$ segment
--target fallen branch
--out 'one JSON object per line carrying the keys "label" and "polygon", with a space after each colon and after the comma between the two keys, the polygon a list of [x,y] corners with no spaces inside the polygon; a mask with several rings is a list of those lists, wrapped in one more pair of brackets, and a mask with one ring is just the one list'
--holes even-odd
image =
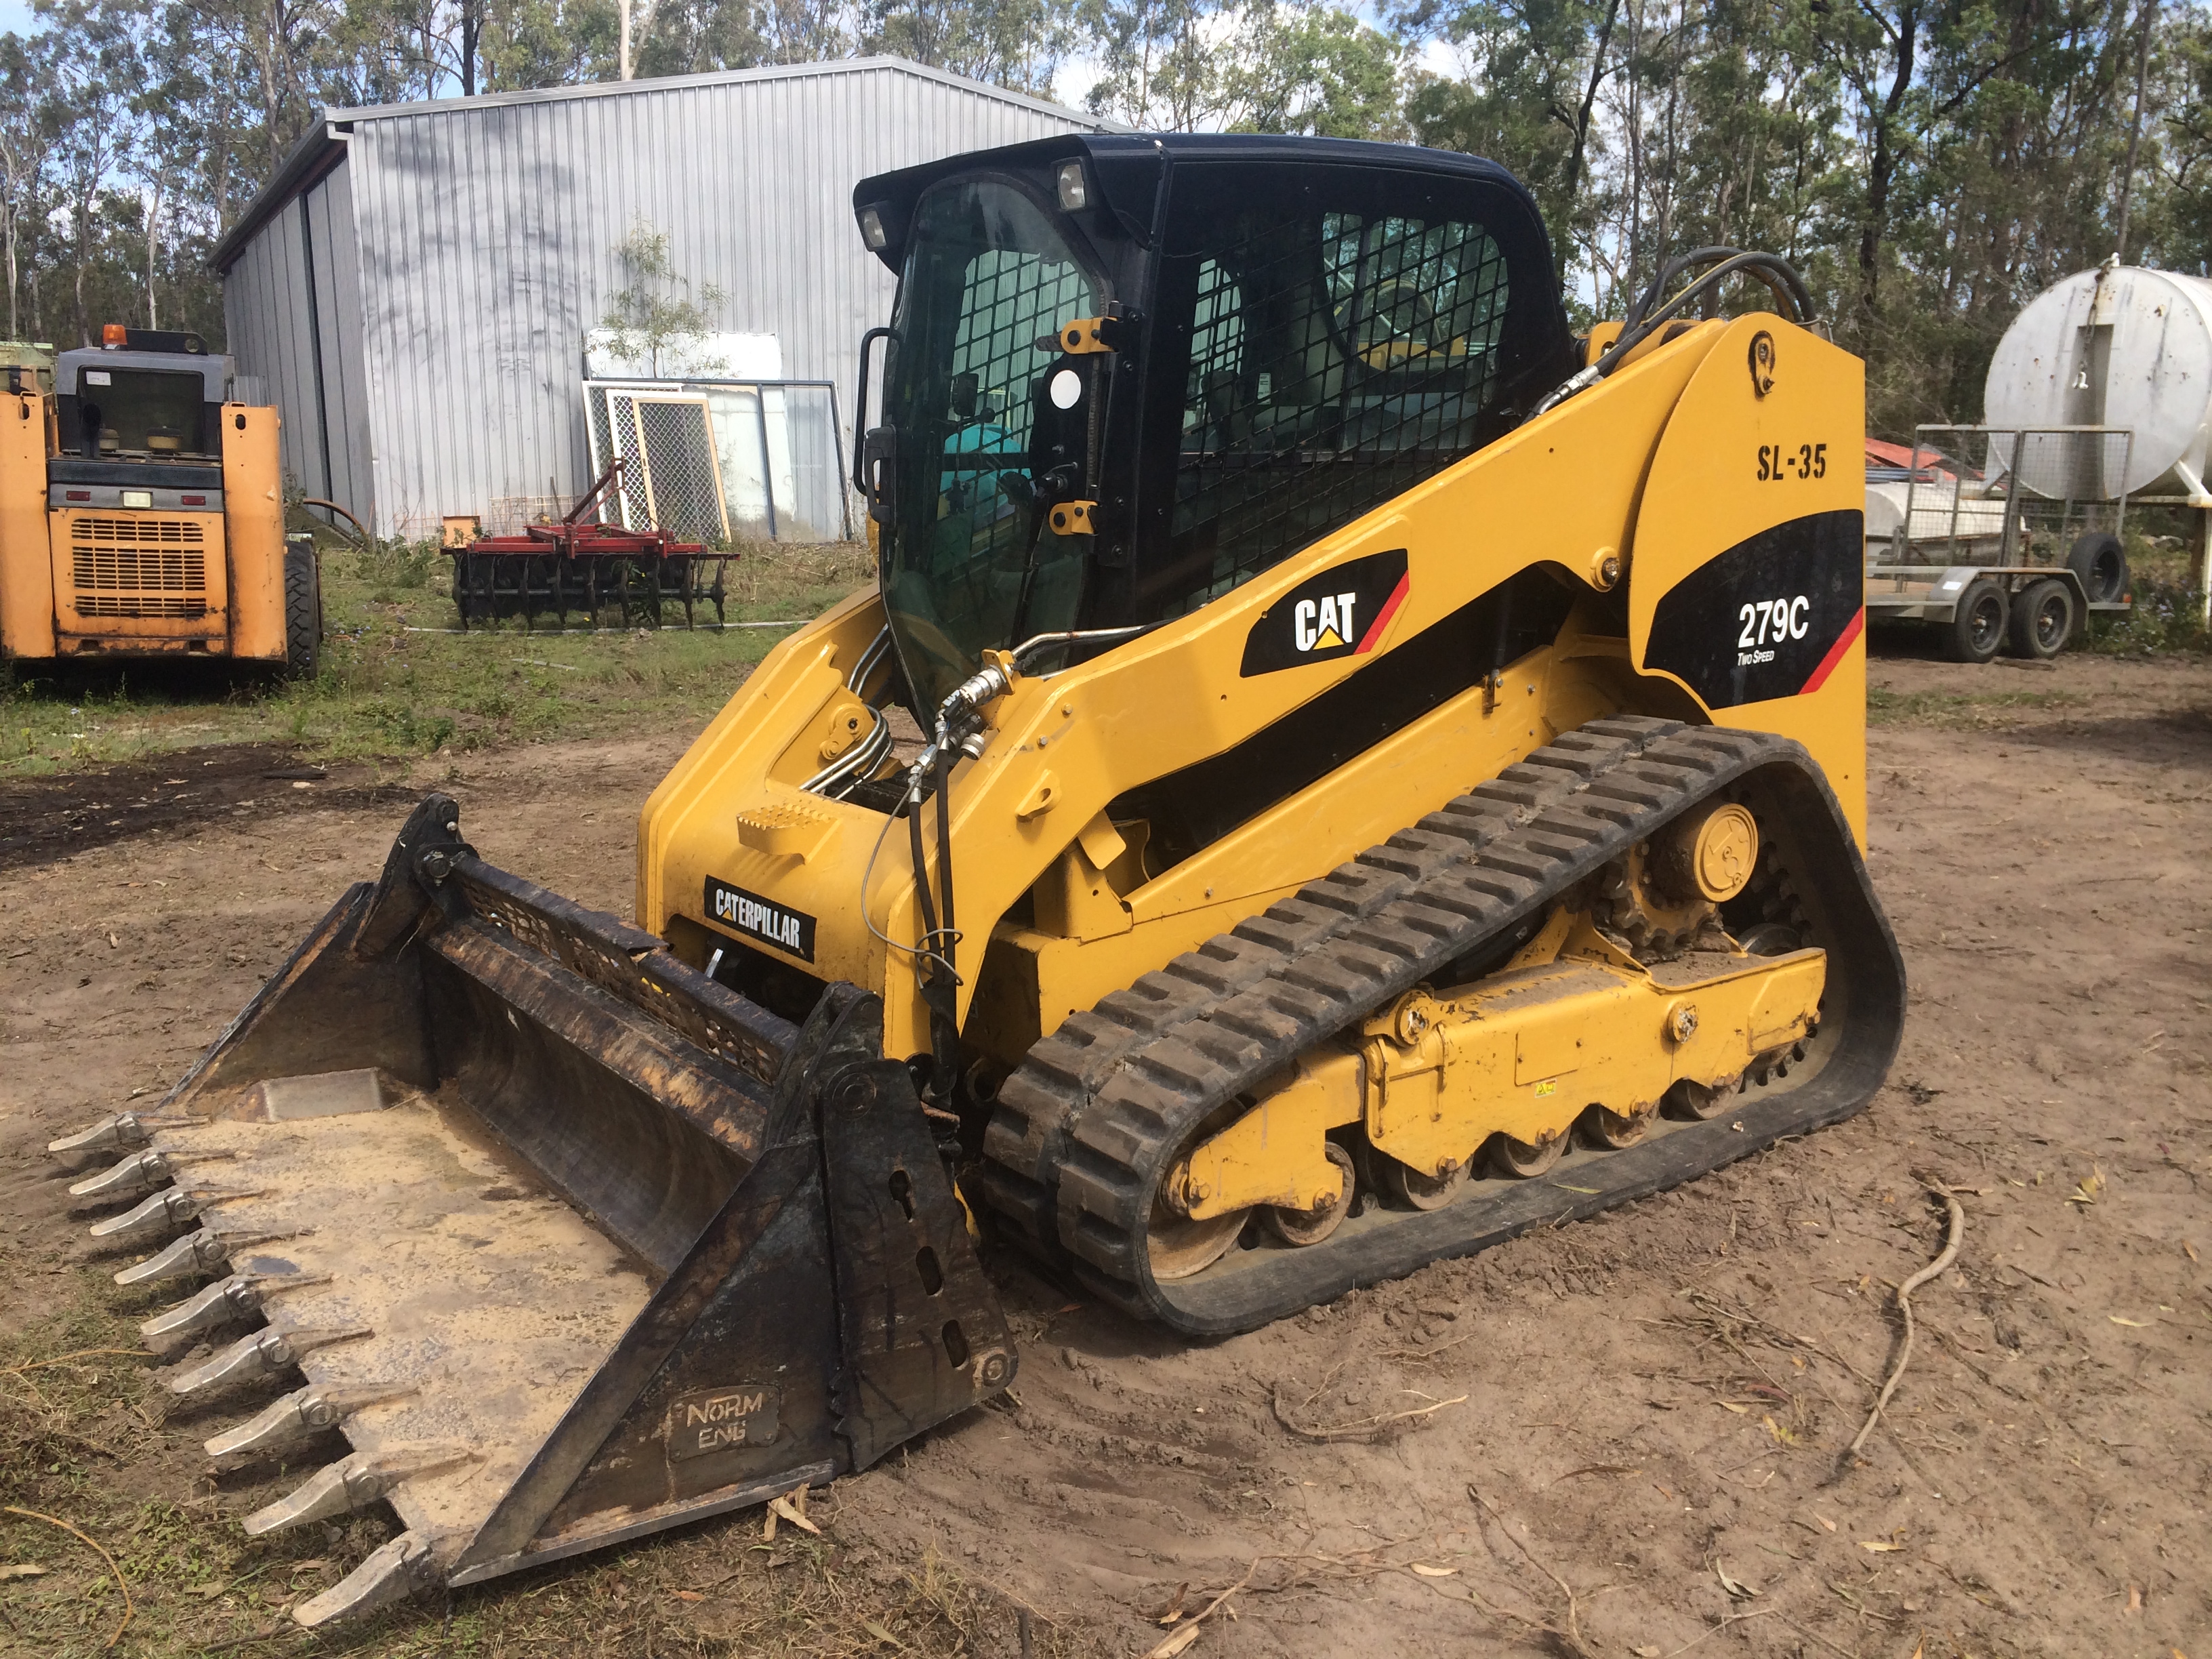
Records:
{"label": "fallen branch", "polygon": [[1553,1626],[1494,1607],[1470,1589],[1470,1596],[1486,1610],[1511,1618],[1549,1636],[1573,1659],[1595,1659],[1578,1630],[1579,1601],[1571,1586],[1535,1554],[1524,1541],[1514,1534],[1503,1515],[1470,1483],[1468,1488],[1469,1496],[1492,1520],[1527,1559],[1554,1583],[1566,1599],[1567,1629],[1562,1631]]}
{"label": "fallen branch", "polygon": [[1465,1402],[1468,1396],[1464,1395],[1419,1407],[1320,1428],[1310,1428],[1294,1421],[1287,1413],[1279,1385],[1270,1398],[1275,1419],[1289,1431],[1311,1443],[1331,1443],[1358,1439],[1371,1439],[1395,1425],[1422,1420],[1447,1407]]}
{"label": "fallen branch", "polygon": [[106,1564],[123,1597],[125,1607],[123,1620],[104,1645],[103,1651],[112,1650],[131,1622],[134,1610],[129,1590],[118,1565],[104,1547],[72,1524],[49,1515],[12,1505],[4,1506],[4,1512],[45,1522],[69,1533],[98,1553]]}
{"label": "fallen branch", "polygon": [[1910,1299],[1912,1292],[1944,1273],[1956,1258],[1963,1240],[1965,1217],[1962,1207],[1949,1188],[1936,1183],[1928,1189],[1943,1199],[1948,1209],[1946,1245],[1936,1258],[1899,1286],[1895,1301],[1903,1322],[1904,1338],[1899,1356],[1888,1374],[1865,1421],[1844,1455],[1845,1462],[1856,1455],[1875,1427],[1899,1384],[1911,1356],[1914,1342],[1914,1324]]}
{"label": "fallen branch", "polygon": [[1251,1581],[1262,1560],[1271,1558],[1259,1557],[1255,1559],[1243,1577],[1215,1596],[1204,1608],[1180,1625],[1146,1655],[1144,1659],[1172,1659],[1195,1642],[1203,1622],[1222,1607],[1231,1596],[1244,1589]]}

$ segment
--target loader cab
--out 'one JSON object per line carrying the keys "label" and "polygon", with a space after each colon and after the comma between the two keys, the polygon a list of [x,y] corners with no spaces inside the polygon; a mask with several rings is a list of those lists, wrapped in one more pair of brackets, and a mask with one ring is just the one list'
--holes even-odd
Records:
{"label": "loader cab", "polygon": [[982,652],[1058,631],[1149,624],[1193,611],[1510,430],[1577,363],[1542,223],[1528,195],[1502,168],[1464,155],[1351,141],[1182,135],[1066,137],[866,179],[854,198],[863,240],[901,278],[881,362],[881,416],[863,443],[860,482],[878,527],[882,591],[918,714],[975,669]]}
{"label": "loader cab", "polygon": [[220,413],[231,376],[230,359],[210,356],[198,335],[110,326],[102,346],[63,352],[57,361],[58,422],[63,453],[88,461],[152,464],[221,460]]}

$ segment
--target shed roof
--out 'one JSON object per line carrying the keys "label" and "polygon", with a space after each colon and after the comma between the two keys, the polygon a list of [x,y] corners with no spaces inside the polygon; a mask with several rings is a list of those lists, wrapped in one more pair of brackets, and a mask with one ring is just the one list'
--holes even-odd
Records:
{"label": "shed roof", "polygon": [[889,71],[941,83],[983,99],[1065,118],[1073,125],[1105,131],[1130,131],[1119,123],[896,57],[885,56],[581,85],[363,106],[326,106],[209,256],[210,268],[226,272],[263,226],[295,197],[310,189],[343,159],[348,137],[357,124],[376,120],[592,99],[647,96],[676,89],[808,79]]}

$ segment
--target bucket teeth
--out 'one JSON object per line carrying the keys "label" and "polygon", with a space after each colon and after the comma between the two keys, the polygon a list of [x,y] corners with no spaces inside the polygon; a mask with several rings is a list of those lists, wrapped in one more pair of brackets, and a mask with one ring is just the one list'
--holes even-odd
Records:
{"label": "bucket teeth", "polygon": [[183,1234],[159,1253],[114,1274],[114,1282],[119,1285],[130,1285],[222,1271],[228,1265],[231,1243],[204,1228]]}
{"label": "bucket teeth", "polygon": [[110,1115],[80,1133],[48,1142],[48,1153],[65,1156],[115,1150],[128,1151],[146,1146],[151,1133],[137,1114],[122,1113]]}
{"label": "bucket teeth", "polygon": [[167,1387],[179,1395],[188,1395],[235,1382],[259,1378],[279,1373],[295,1364],[300,1355],[314,1348],[372,1334],[365,1329],[284,1331],[264,1329],[245,1336],[216,1356],[167,1379]]}
{"label": "bucket teeth", "polygon": [[380,1453],[356,1452],[322,1469],[291,1493],[247,1516],[242,1524],[248,1535],[258,1536],[296,1524],[330,1518],[370,1506],[407,1479],[472,1460],[475,1455],[458,1446],[398,1448]]}
{"label": "bucket teeth", "polygon": [[207,1286],[185,1301],[141,1324],[141,1334],[149,1339],[174,1338],[205,1331],[247,1316],[258,1310],[262,1304],[264,1281],[255,1275],[238,1273]]}
{"label": "bucket teeth", "polygon": [[104,1171],[69,1186],[69,1195],[77,1198],[110,1198],[131,1195],[161,1185],[172,1177],[173,1167],[167,1155],[158,1150],[149,1149],[127,1156]]}
{"label": "bucket teeth", "polygon": [[364,1384],[349,1386],[308,1385],[282,1397],[243,1425],[207,1440],[204,1444],[209,1455],[217,1459],[243,1455],[286,1440],[335,1427],[364,1406],[414,1393],[408,1385]]}
{"label": "bucket teeth", "polygon": [[430,1588],[439,1577],[429,1543],[422,1535],[411,1530],[392,1539],[371,1553],[354,1571],[336,1585],[295,1605],[291,1613],[299,1625],[311,1629],[338,1618],[356,1616],[372,1612]]}
{"label": "bucket teeth", "polygon": [[89,1230],[93,1238],[128,1244],[161,1236],[196,1218],[204,1207],[202,1200],[171,1188],[155,1194],[131,1210],[94,1224]]}

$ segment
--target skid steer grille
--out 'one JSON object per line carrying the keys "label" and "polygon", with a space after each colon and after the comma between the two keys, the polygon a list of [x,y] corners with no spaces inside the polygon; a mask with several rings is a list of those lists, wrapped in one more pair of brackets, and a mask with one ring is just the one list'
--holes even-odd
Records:
{"label": "skid steer grille", "polygon": [[73,608],[80,617],[144,618],[197,618],[208,611],[204,528],[198,521],[182,518],[84,516],[71,523]]}

